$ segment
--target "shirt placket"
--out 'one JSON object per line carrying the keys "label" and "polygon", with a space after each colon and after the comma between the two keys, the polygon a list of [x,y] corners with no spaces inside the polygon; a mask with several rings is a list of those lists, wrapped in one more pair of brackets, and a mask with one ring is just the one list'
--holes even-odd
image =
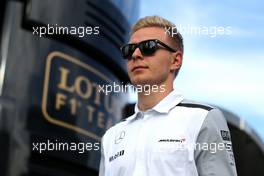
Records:
{"label": "shirt placket", "polygon": [[147,134],[145,133],[147,132],[146,125],[146,117],[149,116],[145,113],[141,112],[141,115],[140,119],[138,119],[140,122],[138,127],[136,148],[135,150],[136,160],[135,167],[135,171],[133,175],[138,176],[142,176],[146,174],[145,171],[146,167],[145,169],[146,160],[145,155],[146,155],[145,146]]}

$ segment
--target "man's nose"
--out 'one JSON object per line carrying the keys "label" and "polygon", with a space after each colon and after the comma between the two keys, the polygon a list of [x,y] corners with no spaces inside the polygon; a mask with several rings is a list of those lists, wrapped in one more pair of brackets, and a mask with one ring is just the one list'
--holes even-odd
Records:
{"label": "man's nose", "polygon": [[132,59],[134,60],[135,59],[143,59],[143,56],[139,48],[136,48],[132,55]]}

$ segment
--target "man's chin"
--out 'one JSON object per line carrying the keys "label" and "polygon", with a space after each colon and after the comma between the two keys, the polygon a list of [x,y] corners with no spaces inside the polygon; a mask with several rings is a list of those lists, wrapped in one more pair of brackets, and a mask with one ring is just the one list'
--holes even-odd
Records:
{"label": "man's chin", "polygon": [[142,79],[136,79],[138,80],[133,80],[131,81],[134,86],[138,85],[142,86],[143,85],[150,85],[151,83],[151,81],[150,80]]}
{"label": "man's chin", "polygon": [[149,83],[146,81],[140,80],[136,80],[138,81],[132,81],[132,83],[134,86],[139,85],[145,85]]}

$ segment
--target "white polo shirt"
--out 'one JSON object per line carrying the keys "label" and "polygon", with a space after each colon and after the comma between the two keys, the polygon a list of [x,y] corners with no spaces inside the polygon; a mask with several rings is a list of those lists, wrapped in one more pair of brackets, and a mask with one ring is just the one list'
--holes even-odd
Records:
{"label": "white polo shirt", "polygon": [[[229,133],[225,120],[222,115],[218,110],[211,107],[195,103],[186,103],[182,95],[174,90],[154,107],[144,112],[140,111],[135,105],[135,113],[123,121],[110,128],[105,134],[102,139],[101,149],[102,153],[100,165],[100,176],[192,176],[205,175],[221,175],[230,176],[236,175],[235,162],[234,163],[232,148],[227,150],[225,144],[231,144]],[[194,145],[198,142],[213,143],[222,143],[225,145],[223,149],[215,152],[204,150],[197,150],[197,146]],[[214,116],[210,118],[209,111]]]}

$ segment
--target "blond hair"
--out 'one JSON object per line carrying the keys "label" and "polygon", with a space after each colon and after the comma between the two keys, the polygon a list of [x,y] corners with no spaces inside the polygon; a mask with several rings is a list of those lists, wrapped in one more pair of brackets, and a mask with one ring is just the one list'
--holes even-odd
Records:
{"label": "blond hair", "polygon": [[140,19],[132,26],[132,30],[131,35],[138,30],[147,27],[158,27],[163,28],[167,35],[167,28],[168,29],[169,29],[168,31],[170,31],[168,36],[172,39],[173,43],[175,43],[177,48],[183,52],[183,40],[182,36],[177,30],[176,25],[169,21],[159,16],[147,16],[145,17]]}

